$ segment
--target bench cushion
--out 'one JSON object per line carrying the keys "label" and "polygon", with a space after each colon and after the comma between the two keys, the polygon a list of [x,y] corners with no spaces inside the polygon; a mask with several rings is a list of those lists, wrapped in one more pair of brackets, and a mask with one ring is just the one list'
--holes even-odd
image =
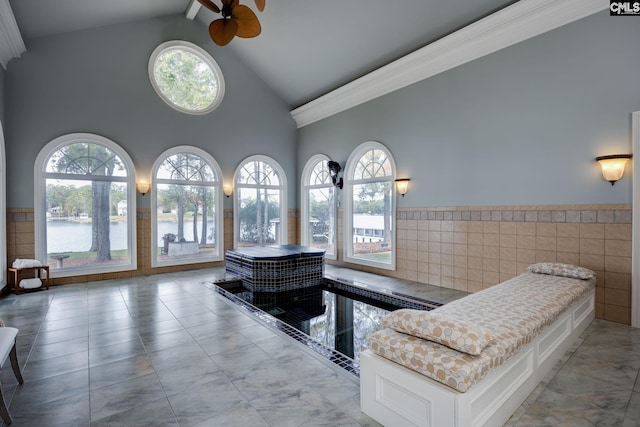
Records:
{"label": "bench cushion", "polygon": [[486,329],[480,326],[472,325],[460,319],[441,312],[410,309],[402,309],[391,312],[380,320],[383,325],[394,330],[442,344],[459,351],[478,356],[484,348],[494,339],[493,335]]}
{"label": "bench cushion", "polygon": [[560,263],[537,263],[528,267],[528,271],[535,273],[545,274],[580,279],[590,279],[596,276],[592,270],[582,267]]}
{"label": "bench cushion", "polygon": [[584,280],[527,272],[503,283],[447,304],[432,311],[457,318],[464,322],[484,328],[496,338],[477,355],[466,354],[441,344],[396,331],[388,328],[374,333],[370,338],[370,349],[375,353],[442,383],[460,392],[465,392],[493,369],[499,366],[541,332],[545,327],[554,322],[567,307],[595,285],[595,278]]}

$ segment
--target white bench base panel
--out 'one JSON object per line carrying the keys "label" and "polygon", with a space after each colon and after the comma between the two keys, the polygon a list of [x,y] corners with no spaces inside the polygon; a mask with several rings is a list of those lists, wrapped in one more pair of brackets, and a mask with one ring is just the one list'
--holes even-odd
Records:
{"label": "white bench base panel", "polygon": [[361,411],[387,427],[399,426],[442,427],[501,426],[505,423],[552,368],[595,317],[595,288],[593,288],[567,308],[557,320],[546,328],[516,354],[464,393],[458,392],[421,374],[375,354],[370,349],[360,354],[360,377]]}

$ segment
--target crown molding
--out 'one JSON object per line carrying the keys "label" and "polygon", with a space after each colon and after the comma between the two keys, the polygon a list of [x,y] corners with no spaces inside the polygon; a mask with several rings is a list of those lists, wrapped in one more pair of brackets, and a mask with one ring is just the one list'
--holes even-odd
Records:
{"label": "crown molding", "polygon": [[17,58],[27,50],[24,43],[8,0],[0,0],[0,63],[5,70],[9,61],[14,58]]}
{"label": "crown molding", "polygon": [[372,72],[295,109],[290,112],[298,127],[300,128],[353,107],[499,50],[608,8],[607,0],[521,0],[515,3]]}

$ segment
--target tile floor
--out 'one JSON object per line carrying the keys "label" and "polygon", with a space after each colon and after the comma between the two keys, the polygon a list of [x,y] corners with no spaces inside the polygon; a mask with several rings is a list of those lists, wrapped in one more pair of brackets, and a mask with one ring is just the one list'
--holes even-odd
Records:
{"label": "tile floor", "polygon": [[[17,387],[11,369],[3,369],[0,378],[15,426],[321,426],[372,426],[379,425],[360,412],[358,380],[280,333],[271,331],[220,296],[213,293],[207,283],[224,277],[223,268],[57,287],[44,291],[0,298],[0,316],[8,325],[19,327],[18,352],[25,383]],[[640,362],[640,330],[605,321],[596,321],[510,420],[509,426],[632,426],[640,422],[640,384],[636,385]],[[452,291],[328,266],[328,275],[371,283],[429,299],[445,302],[463,295]]]}

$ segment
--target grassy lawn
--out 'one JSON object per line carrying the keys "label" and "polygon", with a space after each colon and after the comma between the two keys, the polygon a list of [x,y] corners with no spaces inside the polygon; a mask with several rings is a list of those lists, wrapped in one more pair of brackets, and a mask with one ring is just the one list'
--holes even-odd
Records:
{"label": "grassy lawn", "polygon": [[[52,253],[48,254],[49,259],[50,258],[55,255],[67,255],[70,256],[64,260],[69,260],[82,258],[95,257],[97,252],[65,252],[63,253]],[[122,250],[111,250],[111,256],[113,257],[126,256],[128,250],[124,249]]]}
{"label": "grassy lawn", "polygon": [[[210,246],[200,247],[198,253],[194,254],[190,255],[194,257],[203,256],[207,256],[215,252],[216,248],[212,245]],[[163,247],[158,247],[157,250],[158,248],[157,254],[162,257],[165,258],[174,258],[172,257],[167,256],[169,255],[163,253]]]}

